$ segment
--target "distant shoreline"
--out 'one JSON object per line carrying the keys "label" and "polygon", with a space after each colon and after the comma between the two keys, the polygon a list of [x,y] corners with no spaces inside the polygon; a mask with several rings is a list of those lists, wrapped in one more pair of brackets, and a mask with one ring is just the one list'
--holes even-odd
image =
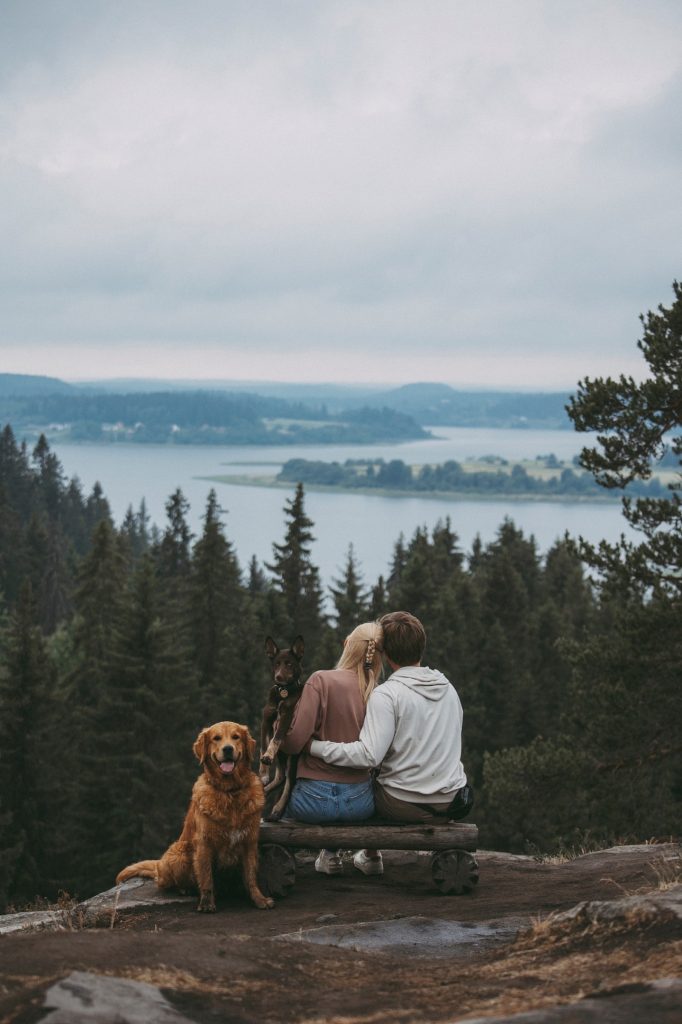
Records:
{"label": "distant shoreline", "polygon": [[[350,487],[311,483],[306,481],[304,485],[306,491],[313,492],[347,494],[395,498],[414,498],[433,500],[499,502],[503,500],[512,503],[524,502],[579,505],[588,504],[612,505],[620,500],[621,494],[587,495],[574,495],[525,492],[514,493],[467,490],[457,491],[431,491],[399,489]],[[263,477],[244,475],[199,475],[192,478],[221,484],[264,488],[293,490],[296,485],[294,481],[282,481],[272,477]]]}

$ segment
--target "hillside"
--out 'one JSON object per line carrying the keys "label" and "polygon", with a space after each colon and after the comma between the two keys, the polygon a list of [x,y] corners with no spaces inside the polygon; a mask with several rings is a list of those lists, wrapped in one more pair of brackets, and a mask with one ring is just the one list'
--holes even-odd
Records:
{"label": "hillside", "polygon": [[572,429],[565,408],[569,396],[564,393],[477,391],[456,390],[446,384],[430,383],[414,383],[376,395],[374,400],[390,408],[398,409],[414,417],[418,423],[434,426],[461,426],[476,427]]}
{"label": "hillside", "polygon": [[[370,879],[355,872],[347,859],[342,877],[315,874],[311,855],[299,855],[296,887],[268,913],[252,908],[238,887],[223,898],[215,915],[196,914],[194,897],[160,896],[152,882],[132,881],[75,910],[54,930],[0,934],[0,1020],[17,1022],[117,1021],[121,1024],[208,1024],[213,1021],[338,1024],[388,1024],[423,1021],[444,1024],[480,1017],[508,1020],[521,1011],[539,1011],[532,1021],[600,1022],[673,1024],[682,1009],[682,894],[679,845],[617,847],[562,862],[543,862],[527,857],[481,852],[479,889],[468,896],[441,896],[429,885],[428,857],[418,853],[385,853],[385,876]],[[0,932],[14,922],[0,917]]]}
{"label": "hillside", "polygon": [[20,374],[0,373],[0,396],[5,397],[14,396],[18,397],[54,394],[73,394],[78,392],[76,387],[60,379],[46,376]]}
{"label": "hillside", "polygon": [[70,390],[65,393],[40,392],[20,395],[0,395],[0,420],[11,423],[16,433],[35,439],[42,432],[50,439],[109,443],[240,444],[351,443],[410,440],[430,436],[409,415],[387,408],[359,408],[349,414],[331,413],[326,409],[248,393],[233,394],[213,391],[135,393],[131,394],[85,393]]}

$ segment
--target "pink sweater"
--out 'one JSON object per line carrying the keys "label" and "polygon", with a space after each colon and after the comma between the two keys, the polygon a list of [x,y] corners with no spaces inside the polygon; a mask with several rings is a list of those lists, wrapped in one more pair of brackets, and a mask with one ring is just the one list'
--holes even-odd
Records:
{"label": "pink sweater", "polygon": [[289,754],[300,754],[297,769],[297,777],[341,783],[358,783],[368,781],[369,770],[344,767],[328,764],[308,753],[300,753],[311,738],[344,743],[357,741],[364,721],[366,708],[361,696],[356,671],[344,669],[317,671],[311,675],[304,687],[295,712],[291,727],[281,747],[282,751]]}

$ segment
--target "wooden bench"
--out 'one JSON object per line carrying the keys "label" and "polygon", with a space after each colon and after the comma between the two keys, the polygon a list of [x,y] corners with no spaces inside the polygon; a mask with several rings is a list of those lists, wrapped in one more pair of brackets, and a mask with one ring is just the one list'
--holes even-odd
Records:
{"label": "wooden bench", "polygon": [[313,825],[298,822],[261,822],[259,838],[260,854],[259,881],[262,888],[272,896],[284,896],[296,882],[296,861],[291,851],[297,849],[339,849],[356,850],[365,848],[376,849],[431,851],[431,875],[436,886],[444,894],[470,893],[478,882],[478,866],[474,853],[477,847],[478,829],[474,824],[450,822],[439,824],[414,825],[378,822],[373,820],[371,824],[354,823],[350,824]]}

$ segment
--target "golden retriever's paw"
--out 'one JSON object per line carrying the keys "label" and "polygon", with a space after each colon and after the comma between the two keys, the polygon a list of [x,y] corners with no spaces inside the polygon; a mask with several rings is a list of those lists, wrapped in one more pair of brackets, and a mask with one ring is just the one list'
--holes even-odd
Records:
{"label": "golden retriever's paw", "polygon": [[261,896],[260,898],[254,898],[254,902],[257,908],[262,909],[271,909],[275,906],[275,901],[270,897]]}
{"label": "golden retriever's paw", "polygon": [[212,913],[216,912],[216,907],[214,899],[211,894],[202,894],[197,907],[197,911],[200,912]]}

